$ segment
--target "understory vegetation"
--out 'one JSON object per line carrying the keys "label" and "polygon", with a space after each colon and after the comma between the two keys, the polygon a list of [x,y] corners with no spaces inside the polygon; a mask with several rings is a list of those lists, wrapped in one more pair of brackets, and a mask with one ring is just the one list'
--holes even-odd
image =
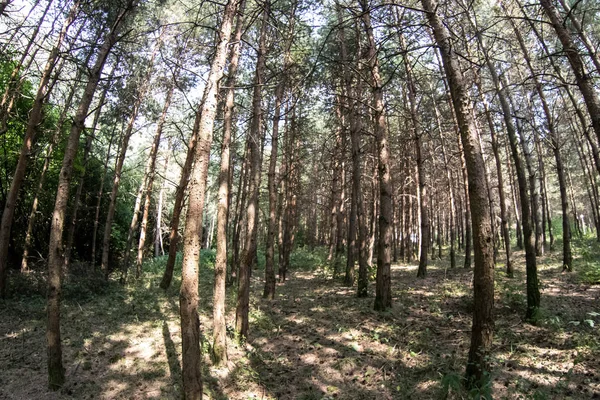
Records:
{"label": "understory vegetation", "polygon": [[[354,291],[333,278],[326,248],[298,248],[292,255],[293,278],[278,287],[278,297],[270,303],[260,298],[262,263],[253,271],[250,319],[252,334],[240,343],[233,331],[234,288],[229,288],[227,299],[230,362],[225,367],[213,367],[210,357],[214,250],[203,250],[199,286],[205,385],[205,397],[215,399],[458,399],[481,398],[512,399],[591,399],[600,396],[600,289],[598,285],[600,246],[593,238],[577,239],[573,273],[561,273],[560,255],[553,251],[540,259],[540,277],[544,299],[539,320],[534,324],[521,324],[526,305],[523,272],[520,267],[512,280],[499,271],[496,282],[496,335],[493,347],[490,386],[466,391],[463,380],[471,322],[472,296],[472,271],[460,268],[450,269],[447,260],[433,260],[426,280],[415,278],[416,266],[399,264],[393,267],[393,309],[383,314],[371,310],[371,299],[356,299]],[[167,258],[161,257],[146,261],[142,278],[123,286],[112,280],[101,285],[102,277],[72,269],[64,286],[63,319],[68,320],[63,335],[68,382],[59,392],[45,391],[44,349],[45,287],[43,275],[32,273],[12,278],[13,293],[0,310],[0,357],[5,368],[0,378],[1,396],[8,399],[40,398],[181,399],[181,348],[177,303],[180,274],[177,266],[173,284],[166,292],[157,287]],[[517,265],[522,265],[522,254],[515,253]]]}

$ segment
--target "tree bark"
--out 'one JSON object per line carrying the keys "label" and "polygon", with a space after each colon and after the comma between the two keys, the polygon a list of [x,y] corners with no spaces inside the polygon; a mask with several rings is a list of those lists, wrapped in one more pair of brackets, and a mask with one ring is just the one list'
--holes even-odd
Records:
{"label": "tree bark", "polygon": [[379,193],[380,206],[379,219],[379,230],[377,259],[376,292],[374,307],[375,311],[384,311],[392,307],[391,285],[392,227],[393,220],[392,195],[390,168],[388,134],[386,122],[382,80],[379,69],[375,39],[367,0],[362,0],[363,17],[362,18],[368,40],[368,52],[370,63],[373,97],[373,103],[378,161]]}
{"label": "tree bark", "polygon": [[570,33],[563,23],[563,19],[551,0],[540,0],[540,3],[551,23],[563,47],[563,50],[571,66],[577,84],[587,106],[593,129],[600,141],[600,100],[594,87],[593,78],[586,70],[585,65],[573,40]]}
{"label": "tree bark", "polygon": [[194,150],[194,165],[190,175],[189,190],[189,203],[185,222],[181,288],[179,301],[180,307],[182,346],[182,370],[184,399],[189,400],[200,400],[202,396],[202,388],[200,342],[200,331],[198,311],[198,278],[200,255],[202,226],[208,168],[215,118],[217,110],[219,83],[222,77],[227,54],[227,48],[231,35],[233,21],[239,2],[235,0],[229,0],[226,4],[222,19],[213,60],[197,115],[199,116],[197,137],[198,143]]}
{"label": "tree bark", "polygon": [[28,162],[36,137],[37,129],[43,118],[43,108],[47,101],[50,81],[54,68],[60,55],[60,51],[68,30],[78,14],[80,2],[76,1],[71,8],[64,22],[56,42],[49,55],[41,77],[32,108],[29,113],[25,134],[10,188],[7,195],[0,225],[0,298],[4,298],[6,294],[6,282],[8,267],[8,252],[11,234],[11,230],[20,189],[24,180]]}
{"label": "tree bark", "polygon": [[474,271],[474,303],[472,335],[466,374],[469,384],[482,384],[489,370],[488,357],[492,343],[494,324],[493,313],[494,293],[493,239],[491,235],[491,221],[485,184],[484,163],[472,116],[468,92],[448,30],[436,13],[437,5],[433,0],[421,0],[422,4],[440,51],[449,86],[462,143],[468,174],[471,215],[473,228],[475,266]]}
{"label": "tree bark", "polygon": [[150,151],[147,169],[147,179],[144,191],[145,198],[138,245],[138,251],[136,261],[136,278],[140,278],[142,271],[142,266],[144,255],[144,249],[146,240],[148,220],[152,193],[156,172],[156,161],[161,138],[167,115],[171,102],[175,87],[175,79],[179,73],[175,72],[174,81],[170,84],[161,115],[157,124],[153,142]]}
{"label": "tree bark", "polygon": [[239,278],[238,297],[236,309],[236,330],[241,337],[247,337],[249,328],[249,303],[250,275],[257,247],[257,234],[259,213],[258,204],[258,197],[261,169],[262,125],[262,87],[265,78],[266,68],[267,44],[266,46],[268,22],[270,10],[270,4],[267,0],[262,11],[262,21],[260,33],[253,93],[251,126],[247,137],[249,165],[248,175],[249,179],[248,198],[248,203],[246,215],[246,233],[239,271]]}
{"label": "tree bark", "polygon": [[230,52],[230,59],[226,84],[226,92],[224,108],[224,119],[219,178],[217,221],[217,247],[216,252],[213,309],[213,338],[212,355],[215,365],[225,365],[228,359],[226,337],[226,325],[225,314],[227,259],[227,222],[229,210],[230,164],[230,146],[234,121],[233,117],[235,102],[234,103],[236,77],[241,47],[242,30],[244,23],[245,0],[240,5],[235,30],[235,34]]}
{"label": "tree bark", "polygon": [[130,1],[117,17],[99,50],[95,64],[92,68],[78,108],[73,120],[60,173],[56,198],[51,224],[48,263],[48,285],[47,326],[46,335],[49,385],[51,389],[56,390],[63,385],[65,378],[62,362],[62,354],[60,330],[60,307],[62,255],[63,247],[62,239],[65,215],[68,203],[69,190],[74,160],[76,156],[80,135],[84,127],[85,120],[107,58],[113,46],[117,41],[120,28],[126,17],[135,7]]}
{"label": "tree bark", "polygon": [[[532,225],[531,201],[528,194],[529,190],[526,174],[519,151],[519,146],[517,134],[517,130],[513,122],[511,108],[505,86],[499,78],[495,68],[490,59],[486,49],[482,43],[482,48],[487,66],[491,76],[501,106],[507,133],[509,140],[518,182],[522,218],[521,219],[523,230],[526,259],[527,291],[527,305],[526,320],[534,320],[537,316],[540,304],[540,294],[538,285],[536,255],[534,232]],[[530,174],[530,184],[532,181]]]}
{"label": "tree bark", "polygon": [[[153,70],[154,60],[158,50],[158,46],[155,46],[146,74],[136,94],[131,113],[127,126],[122,138],[121,148],[117,160],[115,168],[113,182],[107,216],[104,228],[103,245],[103,249],[101,263],[101,268],[107,280],[110,272],[109,264],[110,242],[112,228],[112,224],[116,208],[116,203],[121,177],[122,171],[128,148],[129,141],[133,133],[134,124],[138,116],[142,104],[145,99]],[[125,260],[123,268],[127,268],[129,260],[129,250],[131,245],[128,239],[128,247],[125,253]],[[125,276],[123,275],[120,280],[124,282]],[[136,218],[137,214],[133,216]]]}

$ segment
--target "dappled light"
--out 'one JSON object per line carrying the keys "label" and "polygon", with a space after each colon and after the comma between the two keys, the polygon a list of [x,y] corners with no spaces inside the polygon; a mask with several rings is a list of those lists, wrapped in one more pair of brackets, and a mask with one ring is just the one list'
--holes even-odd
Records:
{"label": "dappled light", "polygon": [[0,399],[381,400],[600,399],[600,8],[595,0],[222,0],[0,0]]}

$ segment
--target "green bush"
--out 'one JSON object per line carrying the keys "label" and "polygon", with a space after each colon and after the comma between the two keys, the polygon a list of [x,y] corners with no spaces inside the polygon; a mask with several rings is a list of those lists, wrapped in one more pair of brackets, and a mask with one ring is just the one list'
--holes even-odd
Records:
{"label": "green bush", "polygon": [[329,264],[327,260],[327,249],[323,247],[315,248],[311,250],[306,247],[300,247],[291,253],[290,258],[290,269],[294,270],[309,271],[314,271],[320,268],[327,268]]}

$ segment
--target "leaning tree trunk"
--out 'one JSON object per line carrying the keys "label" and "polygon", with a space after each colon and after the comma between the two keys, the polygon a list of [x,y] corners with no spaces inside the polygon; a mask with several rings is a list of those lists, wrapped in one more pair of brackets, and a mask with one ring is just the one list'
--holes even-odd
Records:
{"label": "leaning tree trunk", "polygon": [[55,204],[51,222],[48,263],[48,285],[47,328],[46,335],[49,384],[51,389],[56,390],[63,386],[65,378],[62,362],[62,353],[60,331],[60,304],[62,257],[63,246],[62,239],[65,215],[69,198],[69,188],[80,135],[83,130],[86,117],[108,56],[119,35],[120,28],[126,16],[134,7],[132,3],[128,3],[126,8],[119,14],[98,53],[96,62],[92,69],[76,113],[74,117],[66,147],[59,178]]}
{"label": "leaning tree trunk", "polygon": [[[572,265],[571,238],[569,216],[569,209],[564,165],[561,154],[558,133],[555,128],[555,122],[552,113],[541,84],[537,76],[523,38],[514,21],[509,18],[509,21],[514,32],[531,75],[545,115],[552,149],[555,158],[561,201],[563,236],[563,270],[571,271]],[[551,225],[552,221],[547,221]]]}
{"label": "leaning tree trunk", "polygon": [[213,136],[214,122],[217,110],[219,83],[222,77],[234,18],[238,4],[237,0],[229,0],[226,4],[222,19],[215,53],[207,79],[202,101],[198,111],[199,119],[197,136],[198,142],[194,152],[194,165],[190,175],[189,190],[189,203],[185,222],[182,273],[182,277],[179,302],[180,308],[182,344],[182,370],[184,399],[189,400],[202,399],[201,357],[200,350],[200,332],[198,310],[198,273],[200,257],[202,225],[211,144]]}
{"label": "leaning tree trunk", "polygon": [[197,134],[200,128],[200,113],[196,113],[194,127],[187,146],[188,150],[181,173],[179,183],[176,190],[172,216],[170,224],[169,247],[169,252],[164,274],[161,281],[160,286],[164,290],[168,289],[172,281],[178,247],[179,237],[178,231],[179,227],[181,213],[183,209],[186,189],[189,179],[194,159],[198,138]]}
{"label": "leaning tree trunk", "polygon": [[586,71],[585,64],[569,32],[563,22],[563,19],[551,0],[540,0],[541,5],[549,19],[563,47],[563,52],[565,53],[570,64],[578,86],[588,109],[593,129],[600,141],[600,100],[594,87],[593,76]]}
{"label": "leaning tree trunk", "polygon": [[[101,260],[101,269],[104,273],[106,280],[110,272],[109,265],[110,241],[112,229],[112,224],[115,214],[118,191],[120,184],[122,171],[128,148],[129,141],[133,133],[134,124],[138,116],[142,104],[145,99],[153,70],[153,64],[159,46],[156,46],[152,54],[150,63],[145,76],[137,93],[135,99],[127,126],[122,138],[121,148],[117,160],[114,173],[113,184],[111,192],[109,205],[104,229],[102,259]],[[125,262],[125,266],[128,263],[129,249],[126,249]]]}
{"label": "leaning tree trunk", "polygon": [[116,63],[107,80],[108,83],[102,92],[102,93],[98,102],[89,135],[88,135],[84,152],[82,170],[80,174],[76,193],[73,200],[73,207],[65,249],[64,258],[64,266],[65,270],[68,270],[77,224],[77,215],[85,177],[85,173],[89,159],[93,143],[95,139],[97,126],[102,112],[110,85],[116,67]]}
{"label": "leaning tree trunk", "polygon": [[470,204],[473,230],[474,258],[474,302],[472,335],[466,374],[468,383],[479,383],[484,380],[489,369],[489,354],[492,343],[494,324],[493,313],[494,293],[493,239],[491,235],[491,222],[486,189],[484,163],[472,116],[467,84],[464,80],[448,30],[436,13],[437,5],[433,0],[421,0],[434,34],[435,39],[439,47],[449,86],[462,143],[468,173]]}
{"label": "leaning tree trunk", "polygon": [[534,232],[532,225],[531,203],[529,198],[526,171],[519,153],[519,147],[517,134],[517,130],[513,122],[511,107],[509,103],[508,94],[505,87],[500,79],[484,45],[482,39],[478,38],[480,42],[484,55],[485,60],[493,82],[500,103],[513,158],[514,163],[517,176],[522,217],[521,221],[523,229],[526,263],[527,287],[527,306],[526,319],[531,320],[535,319],[539,310],[540,300],[540,294],[538,285],[536,255]]}
{"label": "leaning tree trunk", "polygon": [[216,259],[214,269],[215,274],[213,302],[213,338],[212,354],[215,365],[227,364],[226,322],[225,315],[227,262],[227,223],[229,207],[230,165],[230,146],[233,127],[234,97],[237,70],[241,48],[242,29],[244,24],[243,12],[245,7],[245,1],[242,1],[238,15],[233,43],[230,53],[229,71],[225,85],[227,89],[225,98],[223,135],[221,147],[221,154],[219,178],[217,221],[217,240]]}
{"label": "leaning tree trunk", "polygon": [[[0,103],[0,136],[6,133],[8,129],[8,125],[13,109],[16,104],[16,100],[20,95],[20,91],[26,80],[21,76],[23,71],[27,72],[32,63],[35,59],[40,47],[38,46],[34,51],[30,53],[32,46],[38,42],[38,35],[41,27],[43,26],[53,1],[49,0],[39,19],[33,24],[34,28],[29,37],[26,45],[22,52],[20,59],[16,62],[12,71],[6,82],[4,91]],[[25,18],[25,21],[29,21],[36,7],[41,1],[35,2]],[[14,36],[7,41],[7,45],[13,43]],[[5,54],[7,48],[0,50],[0,54]],[[78,1],[74,6],[78,9]],[[43,43],[47,36],[39,42]],[[16,28],[15,34],[20,29]],[[46,88],[48,93],[51,91]],[[25,60],[29,57],[29,61]]]}
{"label": "leaning tree trunk", "polygon": [[6,286],[8,254],[12,225],[20,189],[24,180],[28,162],[36,137],[37,129],[43,118],[43,110],[48,98],[50,80],[60,54],[62,44],[69,28],[75,19],[79,11],[79,3],[77,0],[73,5],[64,22],[56,42],[48,57],[45,67],[42,74],[32,108],[29,113],[25,134],[12,181],[7,195],[0,225],[0,298],[6,297]]}
{"label": "leaning tree trunk", "polygon": [[[138,247],[138,252],[136,260],[136,278],[140,277],[142,270],[142,265],[146,238],[152,191],[156,173],[156,161],[161,138],[167,115],[171,102],[175,87],[175,81],[172,81],[169,87],[161,115],[158,122],[153,142],[151,147],[148,161],[147,176],[146,184],[144,189],[145,193],[143,213],[142,217]],[[178,73],[176,72],[173,79],[177,78]],[[124,266],[126,272],[127,265]]]}
{"label": "leaning tree trunk", "polygon": [[[25,272],[29,270],[28,261],[29,253],[31,246],[32,236],[36,218],[40,194],[44,186],[46,176],[51,160],[51,156],[62,134],[63,128],[65,125],[68,113],[79,85],[72,85],[68,95],[51,139],[47,149],[45,158],[40,175],[37,188],[35,193],[31,211],[29,215],[28,222],[23,251],[21,266],[21,272]],[[75,78],[76,82],[80,82],[83,69],[79,69]],[[90,51],[84,63],[87,66],[93,51]]]}
{"label": "leaning tree trunk", "polygon": [[267,32],[270,8],[269,0],[264,5],[260,34],[254,83],[252,118],[251,126],[247,136],[249,165],[248,175],[249,179],[248,198],[246,217],[246,235],[239,270],[239,277],[238,298],[236,308],[236,332],[243,337],[247,337],[249,328],[249,309],[250,275],[257,247],[257,233],[259,213],[258,206],[258,197],[261,168],[260,162],[261,158],[262,115],[262,92],[266,70]]}

